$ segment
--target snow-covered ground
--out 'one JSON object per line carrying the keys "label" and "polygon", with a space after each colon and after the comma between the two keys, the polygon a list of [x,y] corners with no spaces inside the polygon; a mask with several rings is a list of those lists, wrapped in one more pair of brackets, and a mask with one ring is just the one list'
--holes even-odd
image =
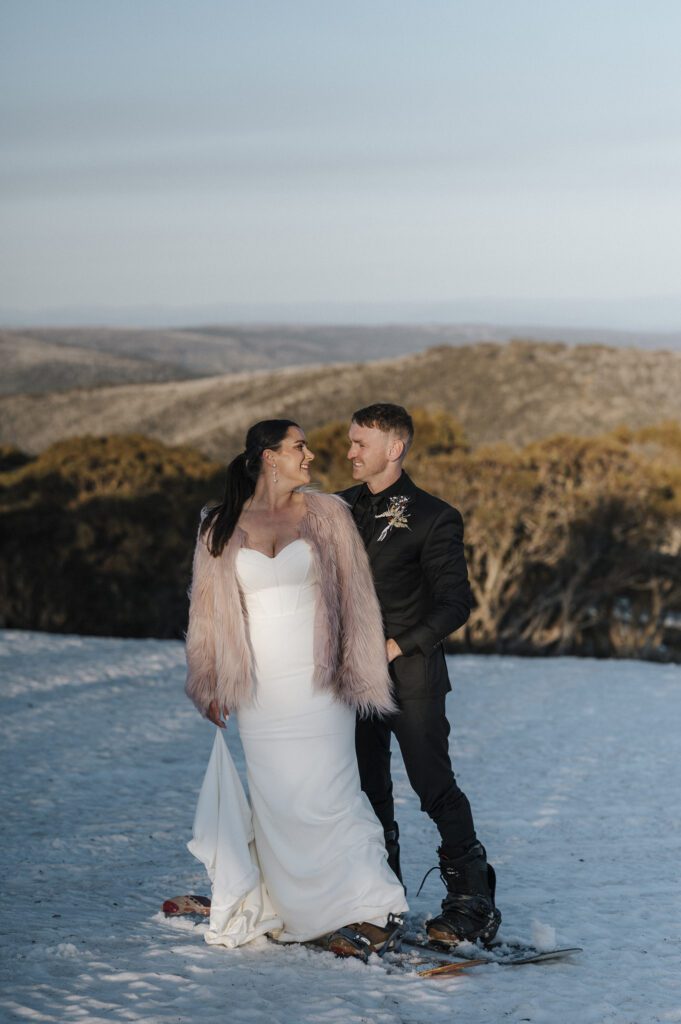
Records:
{"label": "snow-covered ground", "polygon": [[[3,824],[2,1020],[61,1022],[216,1022],[378,1024],[535,1022],[640,1024],[681,1021],[681,740],[681,672],[678,667],[626,662],[470,657],[450,659],[452,750],[460,781],[472,801],[478,830],[499,875],[498,901],[504,915],[502,937],[555,936],[559,944],[584,946],[585,952],[569,961],[522,967],[484,966],[457,978],[425,980],[388,973],[376,956],[368,966],[299,948],[275,947],[264,940],[233,952],[204,944],[200,926],[165,920],[158,910],[163,898],[186,891],[208,892],[202,869],[187,851],[197,793],[213,740],[213,727],[201,720],[183,694],[183,648],[176,642],[110,640],[1,632]],[[395,754],[404,865],[415,920],[438,910],[442,886],[434,872],[419,898],[414,897],[423,872],[435,862],[436,831],[420,811]],[[234,723],[230,723],[227,740],[239,768],[244,765]]]}

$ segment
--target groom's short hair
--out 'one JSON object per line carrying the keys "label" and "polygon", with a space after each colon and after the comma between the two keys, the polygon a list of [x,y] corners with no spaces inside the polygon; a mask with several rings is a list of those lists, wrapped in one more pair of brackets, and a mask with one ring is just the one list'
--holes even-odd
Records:
{"label": "groom's short hair", "polygon": [[412,443],[414,435],[414,430],[412,418],[404,407],[389,403],[375,403],[354,412],[351,421],[362,427],[376,428],[386,433],[392,432],[403,441],[405,455]]}

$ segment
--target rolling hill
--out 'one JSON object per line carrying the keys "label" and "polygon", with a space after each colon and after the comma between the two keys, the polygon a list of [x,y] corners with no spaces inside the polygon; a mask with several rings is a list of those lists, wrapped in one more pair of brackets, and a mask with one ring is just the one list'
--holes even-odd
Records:
{"label": "rolling hill", "polygon": [[460,347],[438,346],[417,354],[369,363],[315,365],[170,382],[81,389],[38,395],[15,395],[0,397],[0,442],[37,453],[55,440],[73,436],[137,433],[157,438],[169,444],[187,444],[214,458],[225,459],[239,448],[248,424],[265,417],[290,416],[309,429],[336,418],[347,418],[353,410],[374,400],[392,400],[409,406],[442,407],[458,418],[473,446],[501,440],[517,445],[559,433],[586,435],[607,431],[621,424],[637,427],[681,416],[681,353],[520,341],[507,344],[482,343]]}
{"label": "rolling hill", "polygon": [[175,380],[256,371],[271,371],[285,367],[394,358],[442,345],[463,346],[481,342],[506,342],[513,339],[560,341],[569,344],[681,351],[681,335],[528,326],[524,328],[484,324],[389,324],[379,325],[313,325],[307,324],[227,325],[175,328],[48,327],[0,331],[0,361],[3,367],[0,394],[45,393],[50,391]]}

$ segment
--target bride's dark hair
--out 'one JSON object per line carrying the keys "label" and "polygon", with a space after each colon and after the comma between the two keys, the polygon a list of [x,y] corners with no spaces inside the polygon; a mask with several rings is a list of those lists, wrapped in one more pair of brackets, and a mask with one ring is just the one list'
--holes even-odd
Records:
{"label": "bride's dark hair", "polygon": [[263,451],[267,449],[278,450],[290,427],[300,427],[294,421],[286,419],[273,419],[255,423],[247,432],[244,451],[235,457],[227,468],[226,486],[223,501],[208,510],[201,526],[201,536],[208,534],[207,546],[213,557],[219,557],[233,533],[245,503],[252,495],[261,469]]}

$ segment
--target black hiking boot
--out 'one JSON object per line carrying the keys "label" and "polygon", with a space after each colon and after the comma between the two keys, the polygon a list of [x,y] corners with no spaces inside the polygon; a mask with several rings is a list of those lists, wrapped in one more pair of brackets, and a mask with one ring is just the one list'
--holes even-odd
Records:
{"label": "black hiking boot", "polygon": [[406,893],[406,888],[403,881],[400,863],[399,828],[397,822],[394,822],[391,828],[384,830],[384,834],[385,844],[388,855],[388,865],[401,883]]}
{"label": "black hiking boot", "polygon": [[426,927],[429,939],[438,943],[455,944],[460,942],[480,940],[483,944],[488,943],[494,938],[501,922],[501,915],[495,905],[496,876],[493,868],[487,862],[485,848],[477,841],[464,854],[456,858],[449,858],[442,848],[438,851],[440,874],[448,892],[442,904],[442,914],[427,923]]}

